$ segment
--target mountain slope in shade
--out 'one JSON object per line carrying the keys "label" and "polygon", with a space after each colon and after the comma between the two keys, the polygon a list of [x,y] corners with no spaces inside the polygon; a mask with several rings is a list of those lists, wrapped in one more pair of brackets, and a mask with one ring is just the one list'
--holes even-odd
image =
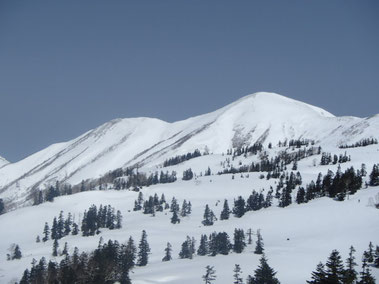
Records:
{"label": "mountain slope in shade", "polygon": [[166,159],[174,156],[191,152],[197,149],[215,154],[222,153],[231,148],[251,145],[259,141],[265,145],[291,139],[312,139],[324,148],[335,148],[341,144],[349,144],[365,138],[379,138],[379,115],[368,118],[346,117],[336,117],[323,109],[272,93],[257,93],[242,98],[235,102],[211,113],[172,123],[168,123],[158,119],[144,118],[117,119],[106,123],[70,141],[53,145],[18,162],[0,168],[0,196],[12,202],[17,206],[30,204],[30,198],[34,189],[43,188],[57,180],[76,184],[85,179],[99,177],[110,170],[127,166],[152,167],[160,164]]}

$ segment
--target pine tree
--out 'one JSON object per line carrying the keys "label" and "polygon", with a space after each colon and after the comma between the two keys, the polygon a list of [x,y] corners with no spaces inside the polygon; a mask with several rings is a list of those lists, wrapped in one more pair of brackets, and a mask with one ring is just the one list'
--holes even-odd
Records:
{"label": "pine tree", "polygon": [[139,245],[138,257],[137,264],[139,266],[146,266],[148,262],[148,256],[150,252],[150,248],[148,243],[147,240],[147,235],[145,230],[143,230],[142,233],[141,239]]}
{"label": "pine tree", "polygon": [[264,248],[263,239],[260,233],[260,230],[257,230],[257,238],[256,245],[254,253],[257,254],[263,254]]}
{"label": "pine tree", "polygon": [[181,212],[181,217],[183,217],[187,216],[188,209],[188,205],[186,200],[184,200],[182,205]]}
{"label": "pine tree", "polygon": [[233,274],[234,280],[233,284],[243,284],[243,279],[242,279],[240,274],[242,273],[240,266],[241,265],[235,264],[235,267],[233,271],[235,273]]}
{"label": "pine tree", "polygon": [[272,268],[268,265],[267,260],[263,254],[260,260],[260,264],[256,270],[254,272],[254,277],[249,276],[247,284],[280,284],[279,280],[275,277],[276,273]]}
{"label": "pine tree", "polygon": [[0,214],[1,216],[4,212],[5,214],[5,208],[4,204],[3,199],[0,198]]}
{"label": "pine tree", "polygon": [[14,248],[13,256],[12,259],[20,259],[22,258],[22,254],[20,248],[18,244],[16,244]]}
{"label": "pine tree", "polygon": [[353,254],[354,254],[355,250],[353,246],[350,247],[349,256],[346,261],[346,265],[347,267],[345,271],[345,280],[344,284],[353,284],[357,278],[357,272],[356,272],[354,267],[358,265],[357,264],[355,261],[355,258]]}
{"label": "pine tree", "polygon": [[200,244],[198,249],[197,252],[198,255],[203,256],[207,255],[209,253],[208,244],[208,239],[206,235],[204,234],[205,235],[201,235]]}
{"label": "pine tree", "polygon": [[183,259],[187,258],[192,259],[193,255],[193,249],[191,237],[187,236],[186,241],[185,240],[182,244],[181,250],[179,254],[179,256],[182,260]]}
{"label": "pine tree", "polygon": [[126,252],[126,254],[128,257],[127,261],[127,265],[130,269],[131,268],[135,266],[135,261],[136,257],[137,249],[134,243],[134,241],[132,237],[129,237],[127,244],[125,248]]}
{"label": "pine tree", "polygon": [[379,246],[376,246],[375,255],[374,266],[377,268],[379,268]]}
{"label": "pine tree", "polygon": [[307,281],[307,283],[312,284],[326,284],[326,274],[324,265],[321,262],[317,265],[316,270],[317,271],[312,272],[312,279],[311,281]]}
{"label": "pine tree", "polygon": [[65,242],[63,250],[61,255],[68,255],[68,246],[67,242]]}
{"label": "pine tree", "polygon": [[171,220],[172,225],[173,224],[180,223],[180,219],[178,215],[177,210],[174,210],[173,213]]}
{"label": "pine tree", "polygon": [[58,225],[56,217],[54,217],[53,222],[53,224],[51,230],[51,238],[55,240],[56,239],[58,239],[58,235],[57,230]]}
{"label": "pine tree", "polygon": [[204,217],[202,224],[205,226],[210,226],[214,224],[214,217],[215,219],[214,213],[210,209],[207,203],[206,205],[203,217]]}
{"label": "pine tree", "polygon": [[170,243],[168,242],[166,247],[165,250],[165,255],[162,260],[164,262],[172,260],[172,256],[171,255],[172,251],[172,247]]}
{"label": "pine tree", "polygon": [[68,213],[67,219],[64,222],[64,236],[66,236],[70,234],[71,230],[72,222],[72,218],[71,213]]}
{"label": "pine tree", "polygon": [[60,239],[64,236],[64,222],[63,211],[60,211],[59,218],[58,216],[57,229],[57,238]]}
{"label": "pine tree", "polygon": [[54,238],[53,249],[52,255],[54,256],[58,256],[58,250],[59,244],[56,238],[55,240]]}
{"label": "pine tree", "polygon": [[305,202],[305,191],[303,187],[300,187],[297,192],[296,201],[296,203],[300,204]]}
{"label": "pine tree", "polygon": [[367,261],[369,263],[373,263],[374,261],[374,248],[372,242],[370,242],[369,245],[368,252],[367,250],[368,255],[366,256],[368,256]]}
{"label": "pine tree", "polygon": [[223,209],[220,216],[220,220],[228,220],[230,215],[230,211],[228,203],[229,202],[225,199],[223,207]]}
{"label": "pine tree", "polygon": [[331,283],[343,283],[345,273],[343,263],[341,259],[341,257],[338,251],[337,250],[333,250],[328,259],[326,263],[326,279]]}
{"label": "pine tree", "polygon": [[206,266],[206,272],[202,277],[204,281],[205,284],[212,284],[212,280],[213,282],[216,278],[216,276],[215,271],[213,266],[208,266],[210,265]]}
{"label": "pine tree", "polygon": [[240,196],[236,199],[238,200],[234,200],[234,204],[233,211],[234,216],[238,218],[242,217],[245,213],[245,200],[241,197],[243,196]]}
{"label": "pine tree", "polygon": [[246,246],[245,239],[245,234],[243,230],[241,229],[235,229],[234,234],[234,240],[233,251],[237,253],[242,253],[243,251]]}
{"label": "pine tree", "polygon": [[372,171],[370,174],[370,180],[369,182],[370,186],[378,186],[379,184],[379,164],[374,164]]}
{"label": "pine tree", "polygon": [[36,243],[40,243],[41,242],[40,237],[38,234],[36,238]]}
{"label": "pine tree", "polygon": [[78,235],[79,231],[79,226],[74,222],[72,225],[73,229],[72,227],[72,235]]}
{"label": "pine tree", "polygon": [[115,229],[121,229],[122,227],[122,216],[120,210],[118,210],[116,214],[116,222]]}

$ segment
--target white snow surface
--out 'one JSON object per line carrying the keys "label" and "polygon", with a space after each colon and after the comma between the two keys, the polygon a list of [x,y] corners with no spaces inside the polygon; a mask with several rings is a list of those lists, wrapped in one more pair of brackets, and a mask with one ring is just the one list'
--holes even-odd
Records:
{"label": "white snow surface", "polygon": [[150,118],[115,119],[70,141],[53,145],[18,162],[6,165],[0,168],[0,196],[15,207],[31,204],[31,195],[36,188],[43,189],[57,181],[77,184],[86,179],[97,178],[109,171],[121,167],[132,166],[138,163],[140,167],[150,167],[159,166],[165,159],[197,150],[220,154],[233,147],[252,145],[256,142],[262,142],[266,147],[269,142],[276,144],[279,140],[304,138],[316,140],[318,145],[335,148],[339,144],[352,143],[364,138],[379,138],[379,115],[368,118],[344,117],[336,117],[324,110],[277,94],[260,92],[242,98],[231,104],[211,113],[172,123]]}
{"label": "white snow surface", "polygon": [[[117,191],[111,190],[86,192],[57,198],[51,203],[44,203],[38,206],[25,207],[0,216],[0,256],[0,283],[13,283],[19,280],[25,268],[29,268],[33,258],[39,260],[42,256],[60,261],[61,257],[51,257],[52,241],[35,243],[36,235],[42,236],[45,221],[51,226],[52,220],[62,209],[66,215],[70,211],[77,222],[90,205],[110,204],[123,213],[123,228],[119,230],[111,230],[103,229],[100,234],[92,237],[66,236],[59,241],[61,250],[66,241],[72,254],[75,245],[82,251],[91,251],[96,248],[101,236],[106,242],[109,238],[124,243],[131,235],[138,244],[142,229],[147,231],[151,252],[147,267],[136,267],[131,274],[133,284],[149,284],[153,283],[184,284],[202,283],[201,277],[205,271],[205,266],[210,265],[215,267],[217,277],[216,284],[232,283],[234,264],[240,264],[244,279],[257,268],[260,256],[253,253],[257,236],[253,236],[253,244],[248,246],[242,254],[232,253],[226,256],[196,256],[191,260],[177,258],[182,244],[187,235],[196,239],[198,247],[201,234],[209,234],[214,231],[219,232],[226,231],[233,241],[233,232],[235,228],[261,230],[264,242],[265,252],[270,264],[277,272],[277,276],[282,284],[303,284],[309,278],[319,261],[325,262],[333,248],[339,250],[344,260],[348,257],[348,248],[352,245],[358,250],[355,255],[359,266],[362,253],[366,250],[370,241],[377,245],[379,232],[378,219],[379,210],[370,205],[372,200],[379,197],[379,187],[370,187],[359,191],[344,202],[338,202],[326,197],[313,200],[306,204],[293,204],[285,208],[275,206],[246,214],[241,218],[232,217],[228,220],[215,222],[213,226],[206,227],[201,225],[205,205],[208,204],[218,218],[225,198],[231,207],[234,199],[240,195],[246,198],[254,190],[269,189],[270,184],[274,187],[277,180],[259,179],[259,173],[250,173],[249,177],[237,175],[232,180],[232,175],[215,175],[199,177],[195,180],[187,181],[180,181],[170,184],[161,184],[142,189],[145,198],[151,195],[164,193],[168,201],[175,195],[181,205],[184,199],[192,203],[192,214],[188,217],[182,218],[180,224],[170,224],[171,212],[157,212],[155,217],[131,210],[138,193],[130,191]],[[367,164],[367,168],[371,169],[374,162],[378,161],[378,149],[377,145],[360,148],[351,149],[352,161],[341,165],[343,170],[351,166],[358,168],[364,160]],[[304,184],[316,179],[318,172],[326,173],[328,169],[336,170],[337,165],[327,166],[313,166],[312,156],[299,162],[299,170],[302,174]],[[5,256],[11,243],[19,244],[24,257],[20,260],[6,261]],[[185,162],[184,168],[191,166],[198,169],[205,168],[205,156]],[[169,262],[161,262],[167,241],[173,245],[173,260]],[[215,163],[225,157],[221,155],[206,156]],[[372,268],[373,275],[379,280],[379,269]]]}
{"label": "white snow surface", "polygon": [[0,156],[0,168],[10,163],[8,162],[10,161],[8,161],[4,158]]}

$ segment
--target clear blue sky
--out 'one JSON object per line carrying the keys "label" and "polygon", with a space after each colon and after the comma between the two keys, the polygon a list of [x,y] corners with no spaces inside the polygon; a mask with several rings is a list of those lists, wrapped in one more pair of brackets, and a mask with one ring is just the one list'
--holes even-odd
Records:
{"label": "clear blue sky", "polygon": [[12,161],[16,161],[53,143],[69,140],[113,118],[144,116],[155,117],[168,121],[174,121],[215,110],[245,95],[258,91],[271,91],[319,106],[337,115],[368,116],[379,112],[379,1],[329,1],[290,1],[152,0],[125,1],[69,0],[61,1],[41,0],[1,0],[0,8],[0,155]]}

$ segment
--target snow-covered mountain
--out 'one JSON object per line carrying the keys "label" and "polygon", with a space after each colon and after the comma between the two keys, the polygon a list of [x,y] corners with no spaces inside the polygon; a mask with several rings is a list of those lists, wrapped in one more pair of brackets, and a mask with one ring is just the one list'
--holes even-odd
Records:
{"label": "snow-covered mountain", "polygon": [[[232,283],[235,265],[242,265],[241,278],[246,279],[258,267],[260,255],[254,253],[257,229],[262,233],[265,254],[282,284],[300,284],[310,280],[312,272],[320,261],[325,262],[332,250],[338,250],[344,260],[348,255],[350,246],[354,246],[358,273],[362,264],[362,255],[371,241],[376,247],[379,229],[377,225],[379,201],[379,186],[371,181],[371,173],[379,161],[379,146],[376,141],[359,147],[339,148],[339,146],[379,137],[379,115],[368,118],[336,117],[322,109],[272,93],[257,93],[245,97],[214,112],[172,123],[150,118],[115,119],[71,141],[55,144],[16,163],[4,162],[0,169],[0,197],[4,199],[5,213],[0,215],[0,283],[17,283],[26,268],[31,268],[31,263],[42,258],[58,264],[65,259],[63,249],[67,243],[68,255],[73,255],[76,247],[89,255],[102,241],[115,240],[124,245],[130,236],[137,242],[145,229],[151,249],[147,266],[135,266],[130,275],[133,284],[159,283],[176,284],[201,283],[207,265],[214,266],[217,276],[216,283],[223,284]],[[208,236],[214,232],[225,232],[233,242],[235,229],[253,232],[252,241],[240,254],[234,251],[214,256],[194,254],[192,259],[182,259],[179,255],[185,239],[194,237],[197,251],[203,233]],[[86,236],[83,226],[85,213],[92,204],[99,208],[109,204],[122,214],[121,228],[113,229],[100,228],[95,235]],[[173,171],[177,172],[177,181],[167,183],[161,179],[156,183],[144,184],[136,190],[117,190],[116,184],[144,175],[131,174],[107,175],[109,170],[137,166],[147,177]],[[78,184],[89,178],[94,186],[79,192],[48,199],[49,190],[44,192],[45,202],[36,206],[24,206],[31,204],[35,189],[41,189],[57,181]],[[54,218],[62,214],[61,224],[65,224],[65,216],[78,226],[79,234],[70,233],[59,239],[57,256],[52,254]],[[180,223],[172,224],[174,213],[167,209],[154,209],[153,213],[134,208],[139,197],[145,209],[156,196],[165,196],[164,208],[172,206],[174,196],[180,206]],[[236,201],[240,197],[246,199],[246,211],[242,217],[232,213],[228,219],[220,218],[226,199],[231,209],[236,208]],[[210,153],[163,166],[163,161],[196,150]],[[362,180],[356,193],[346,190],[356,181],[341,174],[352,168]],[[261,200],[269,200],[269,205],[254,209],[247,201],[252,202],[252,191],[263,196]],[[229,150],[252,145],[257,142],[264,144],[262,150],[240,154]],[[324,178],[338,172],[338,194],[336,199],[330,194],[332,186]],[[218,217],[210,227],[203,223],[206,206]],[[312,139],[314,144],[295,146],[279,143],[293,139]],[[23,258],[6,261],[6,255],[12,252],[15,243],[21,248]],[[276,167],[253,170],[247,166],[263,162],[272,163],[278,159]],[[172,246],[172,261],[162,262],[168,241]],[[184,200],[191,203],[191,214],[183,215]],[[184,180],[180,174],[190,168],[194,178]],[[373,276],[379,280],[379,268],[370,265]],[[291,176],[296,179],[296,186],[289,192]],[[289,195],[292,201],[286,206],[279,204]],[[320,177],[322,187],[316,191],[315,182]],[[322,158],[329,155],[333,161],[322,163]],[[50,235],[44,231],[46,221],[50,227]],[[95,182],[97,177],[103,177],[101,185]],[[301,189],[305,196],[300,201]],[[300,157],[297,153],[310,153]],[[274,176],[275,171],[280,171],[280,175]]]}
{"label": "snow-covered mountain", "polygon": [[185,154],[196,149],[213,153],[224,153],[230,148],[251,145],[259,141],[265,145],[291,139],[313,139],[318,144],[326,148],[348,143],[352,143],[364,138],[379,138],[379,115],[368,118],[346,117],[336,117],[323,109],[273,93],[254,93],[211,113],[172,123],[165,122],[158,119],[144,118],[115,119],[70,141],[52,145],[16,163],[7,164],[0,168],[0,197],[17,206],[30,204],[32,191],[38,188],[42,189],[58,180],[76,185],[86,179],[99,177],[109,171],[117,168],[138,165],[147,168],[160,165],[165,159],[181,154]]}

